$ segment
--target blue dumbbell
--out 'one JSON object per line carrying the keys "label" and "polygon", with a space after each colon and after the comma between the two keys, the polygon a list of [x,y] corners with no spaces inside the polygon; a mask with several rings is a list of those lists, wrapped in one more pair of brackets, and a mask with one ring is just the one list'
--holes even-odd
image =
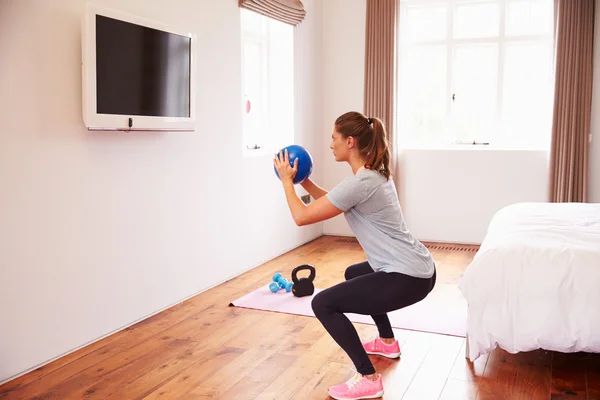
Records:
{"label": "blue dumbbell", "polygon": [[280,288],[279,284],[275,282],[271,282],[269,285],[269,288],[271,292],[276,293]]}
{"label": "blue dumbbell", "polygon": [[281,273],[277,272],[273,277],[273,282],[269,286],[270,290],[274,293],[278,291],[280,287],[281,288],[286,290],[286,292],[291,292],[293,286],[293,282],[289,282],[286,278],[282,277]]}

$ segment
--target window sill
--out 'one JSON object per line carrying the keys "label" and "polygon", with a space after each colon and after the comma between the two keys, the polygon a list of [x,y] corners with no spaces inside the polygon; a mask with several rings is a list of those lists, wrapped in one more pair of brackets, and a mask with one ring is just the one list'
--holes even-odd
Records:
{"label": "window sill", "polygon": [[244,148],[243,151],[243,157],[246,158],[258,157],[269,156],[273,156],[277,150],[273,150],[269,148],[251,149]]}
{"label": "window sill", "polygon": [[547,152],[551,150],[549,146],[536,145],[502,144],[492,144],[484,145],[478,144],[474,145],[464,144],[452,144],[415,143],[411,144],[398,144],[398,151],[413,150],[430,150],[437,151],[441,150],[446,151],[536,151]]}

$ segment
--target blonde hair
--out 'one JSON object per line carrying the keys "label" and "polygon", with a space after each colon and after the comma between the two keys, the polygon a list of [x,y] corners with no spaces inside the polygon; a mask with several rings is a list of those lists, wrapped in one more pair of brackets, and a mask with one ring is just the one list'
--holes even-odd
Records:
{"label": "blonde hair", "polygon": [[389,180],[391,174],[390,165],[390,153],[385,125],[379,118],[370,118],[359,112],[348,112],[337,118],[335,122],[335,128],[344,138],[351,137],[355,138],[360,154],[366,161],[365,168],[378,171]]}

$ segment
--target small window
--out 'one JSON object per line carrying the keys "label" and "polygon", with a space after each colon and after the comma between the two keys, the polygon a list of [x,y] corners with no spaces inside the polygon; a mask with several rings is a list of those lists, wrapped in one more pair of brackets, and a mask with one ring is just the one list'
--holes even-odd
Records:
{"label": "small window", "polygon": [[246,155],[273,152],[294,142],[294,27],[243,8],[241,8],[242,53],[243,117],[243,146]]}

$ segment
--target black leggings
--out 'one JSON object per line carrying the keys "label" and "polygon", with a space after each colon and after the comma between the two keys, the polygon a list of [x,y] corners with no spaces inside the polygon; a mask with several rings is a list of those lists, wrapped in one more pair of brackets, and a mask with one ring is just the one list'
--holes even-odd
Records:
{"label": "black leggings", "polygon": [[357,332],[352,323],[343,313],[349,313],[371,315],[378,329],[381,338],[393,338],[394,336],[390,322],[386,313],[409,306],[422,300],[428,295],[435,286],[436,276],[435,268],[432,278],[417,278],[398,273],[374,272],[367,261],[349,266],[345,272],[346,281],[322,291],[315,296],[312,301],[312,308],[316,316],[332,337],[348,355],[355,366],[358,373],[365,375],[374,374],[375,370],[366,352],[363,347]]}

